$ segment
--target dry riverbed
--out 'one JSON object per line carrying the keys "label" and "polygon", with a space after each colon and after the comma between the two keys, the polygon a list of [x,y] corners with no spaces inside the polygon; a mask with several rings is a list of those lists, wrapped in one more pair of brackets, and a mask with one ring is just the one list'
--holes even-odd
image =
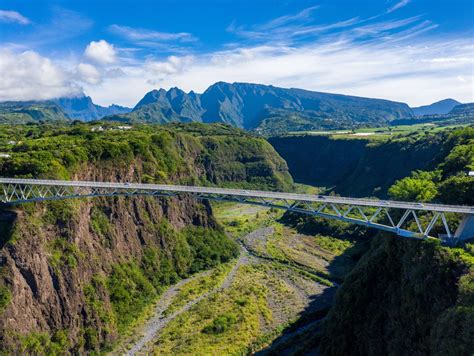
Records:
{"label": "dry riverbed", "polygon": [[170,354],[176,355],[233,354],[251,353],[264,348],[281,335],[283,329],[306,313],[314,313],[328,308],[332,301],[336,287],[331,280],[332,276],[328,269],[336,254],[318,245],[313,237],[301,235],[277,223],[278,213],[270,210],[233,204],[215,207],[215,214],[228,233],[238,240],[241,246],[241,253],[237,260],[183,280],[168,289],[156,304],[153,316],[136,330],[134,337],[116,353],[132,355],[153,354],[161,355]]}

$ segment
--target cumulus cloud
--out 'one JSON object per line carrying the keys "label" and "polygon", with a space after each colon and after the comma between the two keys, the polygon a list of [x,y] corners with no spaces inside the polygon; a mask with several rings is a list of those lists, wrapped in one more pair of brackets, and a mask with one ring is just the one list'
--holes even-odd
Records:
{"label": "cumulus cloud", "polygon": [[18,12],[14,11],[0,10],[0,22],[13,23],[21,24],[22,25],[27,25],[31,23],[29,19]]}
{"label": "cumulus cloud", "polygon": [[[161,87],[166,88],[177,86],[184,90],[201,92],[217,81],[258,83],[370,97],[376,97],[405,102],[413,106],[425,104],[449,97],[465,102],[474,101],[473,93],[474,79],[472,74],[474,45],[468,37],[433,37],[420,35],[435,28],[437,24],[418,16],[407,18],[387,19],[384,14],[364,19],[356,18],[323,24],[313,24],[312,14],[318,10],[316,6],[295,14],[280,17],[263,24],[243,28],[233,25],[228,29],[244,40],[222,47],[226,50],[177,55],[164,57],[165,52],[154,47],[147,57],[140,57],[144,48],[120,49],[120,59],[113,45],[103,40],[89,43],[81,59],[73,58],[52,61],[33,52],[27,52],[0,56],[0,100],[21,100],[70,95],[81,85],[99,104],[106,105],[113,103],[132,106],[149,90]],[[164,34],[160,32],[126,28],[122,35],[136,42],[156,42],[172,45],[176,42],[179,34]],[[408,3],[402,1],[393,6],[399,8]],[[151,53],[160,53],[161,57],[151,57]],[[63,64],[69,71],[62,69],[57,63]]]}
{"label": "cumulus cloud", "polygon": [[117,61],[116,55],[116,51],[113,45],[104,40],[98,41],[91,41],[86,48],[84,53],[85,57],[97,63],[102,64],[111,64]]}
{"label": "cumulus cloud", "polygon": [[191,65],[194,59],[192,56],[185,56],[181,57],[173,56],[169,56],[166,61],[150,61],[146,62],[145,67],[145,71],[148,72],[151,77],[148,83],[157,84],[171,76],[175,75],[180,74],[187,68]]}
{"label": "cumulus cloud", "polygon": [[102,79],[102,77],[100,73],[95,66],[92,65],[87,63],[79,63],[77,70],[78,68],[79,79],[93,85],[100,83]]}
{"label": "cumulus cloud", "polygon": [[249,47],[192,56],[172,56],[163,61],[148,61],[141,65],[124,68],[125,76],[104,80],[99,86],[87,88],[87,92],[103,104],[114,102],[132,106],[149,90],[160,87],[167,88],[177,86],[187,91],[191,90],[202,92],[210,85],[218,81],[263,83],[284,87],[294,87],[312,90],[370,97],[375,97],[404,102],[413,106],[426,104],[449,97],[465,102],[474,101],[473,93],[474,79],[471,73],[474,64],[472,59],[465,60],[474,49],[469,39],[447,41],[443,40],[424,42],[423,45],[413,46],[408,44],[348,43],[342,40],[324,44],[314,44],[297,48],[293,47],[263,46]]}
{"label": "cumulus cloud", "polygon": [[26,51],[18,54],[8,50],[0,50],[0,101],[37,100],[44,100],[64,96],[71,96],[78,95],[81,91],[68,74],[49,59],[44,57],[33,51]]}

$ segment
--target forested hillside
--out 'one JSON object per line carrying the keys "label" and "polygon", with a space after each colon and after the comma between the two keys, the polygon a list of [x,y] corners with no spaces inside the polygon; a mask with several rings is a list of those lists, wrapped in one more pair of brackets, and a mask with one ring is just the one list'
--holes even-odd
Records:
{"label": "forested hillside", "polygon": [[[14,208],[3,207],[0,213],[1,244],[0,313],[0,347],[4,353],[58,354],[69,352],[83,353],[110,349],[121,335],[125,334],[143,312],[169,284],[198,271],[229,260],[238,254],[236,244],[225,235],[215,222],[209,204],[198,202],[189,197],[167,199],[137,197],[133,198],[117,197],[61,201],[26,205]],[[82,124],[68,127],[32,126],[2,126],[0,133],[0,150],[8,156],[0,158],[0,176],[113,181],[132,181],[233,186],[285,190],[290,189],[292,184],[286,165],[267,142],[223,125],[182,125],[162,127],[138,127],[124,131],[115,126],[103,124],[103,131],[92,130],[94,126]]]}
{"label": "forested hillside", "polygon": [[23,124],[43,122],[56,123],[65,123],[69,121],[69,118],[57,104],[51,102],[33,101],[28,102],[4,102],[0,103],[0,124]]}

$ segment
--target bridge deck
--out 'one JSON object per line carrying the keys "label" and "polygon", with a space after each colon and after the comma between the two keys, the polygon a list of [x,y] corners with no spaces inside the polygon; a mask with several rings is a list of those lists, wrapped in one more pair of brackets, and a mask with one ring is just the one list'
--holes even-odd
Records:
{"label": "bridge deck", "polygon": [[103,188],[134,190],[148,190],[181,193],[216,194],[231,196],[290,200],[294,201],[328,203],[387,208],[406,209],[413,210],[439,212],[445,213],[448,212],[466,214],[474,214],[474,206],[468,206],[448,205],[425,203],[407,202],[387,200],[365,199],[292,193],[238,189],[231,189],[211,187],[193,186],[148,184],[132,183],[112,183],[108,182],[74,181],[44,180],[29,179],[0,178],[0,184],[38,185],[45,186],[57,186]]}

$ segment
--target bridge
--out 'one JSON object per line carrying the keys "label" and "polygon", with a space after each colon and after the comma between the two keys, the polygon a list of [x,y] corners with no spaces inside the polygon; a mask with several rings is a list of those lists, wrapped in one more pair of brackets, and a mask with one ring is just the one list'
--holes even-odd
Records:
{"label": "bridge", "polygon": [[[48,180],[0,178],[0,202],[4,204],[15,204],[76,198],[99,197],[129,196],[174,197],[184,195],[189,195],[201,200],[230,201],[257,205],[343,221],[390,232],[402,237],[419,238],[437,237],[449,244],[454,244],[459,241],[474,238],[474,206],[464,206],[368,199],[278,192],[193,186],[151,184]],[[460,221],[455,232],[451,230],[452,226],[447,221],[455,215],[461,215],[455,221]],[[437,230],[437,236],[430,235]]]}

